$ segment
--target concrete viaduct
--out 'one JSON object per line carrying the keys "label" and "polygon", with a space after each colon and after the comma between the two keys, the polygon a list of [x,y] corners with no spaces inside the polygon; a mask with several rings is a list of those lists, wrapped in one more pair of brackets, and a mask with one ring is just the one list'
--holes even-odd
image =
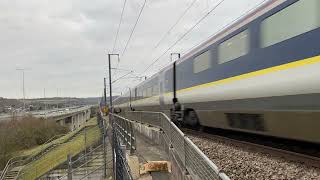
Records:
{"label": "concrete viaduct", "polygon": [[71,111],[66,111],[62,113],[57,112],[46,115],[46,119],[55,121],[61,125],[69,127],[70,130],[73,131],[80,127],[83,123],[90,119],[91,111],[90,105],[76,109],[70,110]]}

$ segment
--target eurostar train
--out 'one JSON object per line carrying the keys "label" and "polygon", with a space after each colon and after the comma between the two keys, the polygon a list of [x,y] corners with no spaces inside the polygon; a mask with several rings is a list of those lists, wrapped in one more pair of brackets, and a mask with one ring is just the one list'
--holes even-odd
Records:
{"label": "eurostar train", "polygon": [[133,110],[154,111],[162,111],[171,116],[176,104],[180,104],[183,115],[182,123],[197,126],[212,127],[246,132],[315,143],[320,144],[320,23],[320,0],[271,0],[240,20],[228,27],[175,62],[160,71],[114,101],[115,109],[119,108],[123,111]]}

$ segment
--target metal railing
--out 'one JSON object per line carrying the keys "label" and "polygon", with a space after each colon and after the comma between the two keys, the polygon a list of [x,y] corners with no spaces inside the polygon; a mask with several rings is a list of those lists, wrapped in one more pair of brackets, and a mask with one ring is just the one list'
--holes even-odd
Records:
{"label": "metal railing", "polygon": [[131,180],[133,179],[131,175],[130,170],[127,159],[126,158],[126,150],[129,150],[131,155],[136,149],[136,140],[134,134],[133,128],[134,128],[133,124],[134,122],[115,114],[111,113],[109,113],[109,121],[110,125],[108,128],[109,137],[112,137],[111,141],[112,141],[113,162],[113,167],[114,175],[113,175],[116,180]]}
{"label": "metal railing", "polygon": [[[89,147],[89,144],[92,143],[90,146],[93,147],[97,145],[101,144],[102,140],[90,140],[93,142],[86,144],[86,135],[85,133],[80,135],[81,131],[75,134],[80,136],[77,137],[81,138],[83,135],[84,139],[83,137],[84,140],[82,140],[78,142],[72,142],[73,145],[78,145],[76,146],[81,148],[77,149],[75,150],[77,151],[72,151],[72,147],[70,144],[69,140],[75,136],[71,136],[67,141],[63,143],[59,143],[60,146],[67,145],[64,150],[60,150],[60,154],[54,157],[56,162],[62,162],[58,164],[51,164],[49,161],[47,165],[39,167],[35,166],[36,167],[30,166],[35,161],[31,161],[25,164],[24,165],[24,166],[19,172],[17,176],[20,179],[33,179],[34,177],[38,178],[49,172],[46,170],[52,170],[56,168],[68,160],[66,155],[64,154],[70,154],[75,153],[74,156],[80,153]],[[95,129],[97,130],[93,130],[90,132],[97,132],[101,130],[99,129]],[[39,159],[43,158],[41,156]]]}
{"label": "metal railing", "polygon": [[[87,167],[89,163],[90,163],[98,159],[103,159],[104,157],[104,155],[95,155],[95,157],[94,158],[94,153],[102,151],[104,151],[103,146],[103,144],[100,144],[100,145],[96,147],[92,150],[86,154],[85,154],[77,159],[78,160],[72,161],[72,159],[71,158],[67,158],[69,162],[68,163],[68,171],[62,176],[57,179],[60,180],[65,179],[68,177],[72,177],[72,174],[78,172],[80,172],[82,169]],[[87,170],[86,174],[82,177],[79,179],[83,179],[89,176],[99,170],[102,171],[103,171],[104,163],[101,164],[103,165],[100,165],[96,168],[92,170]],[[100,178],[105,177],[103,176],[105,175],[101,174]]]}
{"label": "metal railing", "polygon": [[110,113],[112,117],[113,121],[113,127],[116,134],[121,140],[125,145],[127,150],[128,149],[129,149],[131,154],[136,150],[136,142],[133,129],[134,126],[133,125],[134,122],[124,118],[115,114]]}
{"label": "metal railing", "polygon": [[136,121],[141,123],[145,123],[159,128],[163,130],[163,138],[165,142],[164,146],[172,151],[177,160],[177,162],[181,167],[185,168],[187,174],[189,174],[193,179],[200,180],[210,180],[214,179],[219,180],[229,180],[229,178],[224,172],[220,171],[216,165],[185,135],[170,119],[167,115],[161,112],[137,111],[129,111],[122,114],[128,119]]}
{"label": "metal railing", "polygon": [[26,156],[16,156],[18,157],[14,157],[10,159],[9,159],[6,165],[1,174],[0,179],[0,180],[4,180],[8,172],[10,172],[12,168],[13,168],[18,164],[23,164],[20,162],[23,162],[25,157]]}
{"label": "metal railing", "polygon": [[[0,180],[4,180],[8,172],[10,172],[12,168],[13,168],[19,165],[24,165],[33,160],[34,160],[34,158],[40,154],[48,148],[56,144],[50,144],[51,145],[42,148],[39,152],[40,153],[35,154],[31,156],[25,155],[13,157],[14,158],[9,159],[6,165],[1,174],[0,179]],[[48,144],[50,143],[58,137],[65,135],[66,134],[58,134],[48,140],[42,145],[47,144]],[[22,168],[20,168],[20,169],[17,176],[19,175]]]}

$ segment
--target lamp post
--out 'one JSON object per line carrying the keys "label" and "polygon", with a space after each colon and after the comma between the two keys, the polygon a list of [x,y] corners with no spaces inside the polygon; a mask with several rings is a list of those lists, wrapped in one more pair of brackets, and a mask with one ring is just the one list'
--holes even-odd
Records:
{"label": "lamp post", "polygon": [[46,113],[47,110],[46,105],[47,107],[46,102],[46,90],[44,87],[44,108],[45,120],[47,117],[47,111]]}
{"label": "lamp post", "polygon": [[26,106],[25,101],[25,74],[24,73],[26,72],[24,71],[28,69],[24,68],[19,68],[15,70],[23,72],[22,73],[22,79],[23,89],[22,87],[23,95],[23,110],[25,110],[25,104]]}

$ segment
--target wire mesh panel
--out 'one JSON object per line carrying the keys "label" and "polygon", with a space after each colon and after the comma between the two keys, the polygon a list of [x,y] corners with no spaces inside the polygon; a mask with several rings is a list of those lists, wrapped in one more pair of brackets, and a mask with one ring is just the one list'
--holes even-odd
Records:
{"label": "wire mesh panel", "polygon": [[[130,173],[130,169],[128,165],[127,161],[125,157],[125,146],[122,146],[120,142],[117,138],[114,138],[115,144],[114,150],[115,154],[115,173],[116,179],[123,180],[131,180],[133,179]],[[116,135],[117,137],[117,132]]]}
{"label": "wire mesh panel", "polygon": [[114,131],[116,132],[117,136],[117,138],[120,138],[122,142],[126,145],[127,149],[129,149],[131,153],[132,152],[136,149],[135,144],[134,127],[132,123],[134,122],[124,118],[117,115],[112,115],[114,114],[110,115],[114,118],[111,118],[114,120],[113,125]]}
{"label": "wire mesh panel", "polygon": [[171,140],[173,147],[173,148],[178,156],[180,161],[181,161],[181,164],[185,166],[185,149],[184,136],[182,132],[176,127],[175,126],[171,126]]}
{"label": "wire mesh panel", "polygon": [[216,165],[207,158],[202,152],[189,138],[185,137],[183,133],[164,113],[160,112],[137,111],[127,112],[127,117],[133,117],[136,121],[149,124],[153,126],[161,128],[164,132],[162,137],[163,145],[168,153],[169,149],[173,150],[175,156],[178,161],[177,163],[182,167],[184,167],[195,180],[211,180],[218,179],[229,180],[228,176],[221,172],[220,173]]}
{"label": "wire mesh panel", "polygon": [[199,180],[214,180],[214,179],[218,180],[220,179],[218,174],[219,174],[217,167],[211,166],[210,162],[207,161],[209,160],[205,158],[203,154],[201,154],[200,150],[196,149],[194,144],[191,141],[185,140],[186,162],[185,166],[189,173],[194,179]]}
{"label": "wire mesh panel", "polygon": [[160,118],[161,124],[161,128],[166,134],[166,135],[170,136],[171,132],[171,122],[167,120],[164,116],[163,117],[161,113],[160,116],[161,114]]}
{"label": "wire mesh panel", "polygon": [[135,149],[134,143],[135,139],[134,139],[132,122],[120,116],[110,113],[110,116],[113,122],[112,121],[113,137],[113,142],[114,162],[114,170],[116,179],[127,180],[131,180],[132,178],[130,173],[130,169],[128,163],[126,159],[125,153],[126,149],[130,149],[130,153],[134,149]]}
{"label": "wire mesh panel", "polygon": [[161,125],[161,123],[158,117],[159,117],[159,114],[157,113],[141,113],[141,122],[148,123],[146,124],[152,125],[158,127],[162,126]]}

